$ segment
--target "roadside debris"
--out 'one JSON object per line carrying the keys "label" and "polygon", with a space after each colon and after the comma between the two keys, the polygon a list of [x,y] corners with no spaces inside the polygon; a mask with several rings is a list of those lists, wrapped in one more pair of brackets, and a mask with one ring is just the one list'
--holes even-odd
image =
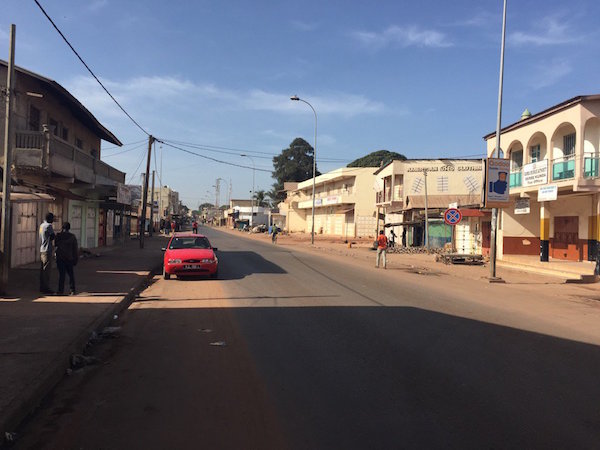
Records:
{"label": "roadside debris", "polygon": [[17,438],[17,433],[13,432],[5,432],[5,441],[8,442],[15,442]]}
{"label": "roadside debris", "polygon": [[121,326],[114,326],[112,327],[105,327],[100,333],[100,337],[103,338],[114,338],[118,337],[121,330]]}
{"label": "roadside debris", "polygon": [[97,358],[92,356],[87,356],[80,354],[72,354],[71,357],[71,369],[75,370],[79,369],[88,365],[94,365],[99,363],[101,361]]}
{"label": "roadside debris", "polygon": [[210,345],[212,346],[216,346],[223,347],[227,345],[225,341],[218,341],[214,342],[211,342]]}

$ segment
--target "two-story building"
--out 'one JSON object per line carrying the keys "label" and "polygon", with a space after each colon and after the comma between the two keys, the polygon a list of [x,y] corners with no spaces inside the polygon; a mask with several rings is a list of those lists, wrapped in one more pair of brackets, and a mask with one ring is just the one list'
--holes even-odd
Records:
{"label": "two-story building", "polygon": [[[321,234],[352,237],[362,237],[375,236],[377,226],[376,217],[376,210],[373,200],[373,185],[375,178],[373,174],[373,168],[354,168],[344,167],[315,177],[315,234]],[[292,232],[303,232],[310,233],[312,229],[312,196],[313,178],[297,184],[296,189],[287,192],[287,231]]]}
{"label": "two-story building", "polygon": [[[72,95],[57,82],[22,68],[16,67],[14,84],[12,155],[13,163],[12,176],[13,192],[18,193],[12,206],[12,266],[21,265],[39,259],[39,245],[37,241],[37,227],[49,210],[55,214],[57,229],[67,219],[71,224],[71,229],[82,247],[95,247],[109,243],[114,237],[115,223],[119,223],[119,217],[124,207],[116,203],[117,185],[124,182],[125,174],[101,161],[101,140],[120,146],[121,142],[108,130]],[[4,108],[0,113],[0,139],[4,139],[5,113]],[[0,60],[0,80],[5,80],[7,75],[7,63]]]}
{"label": "two-story building", "polygon": [[[520,120],[502,129],[500,139],[502,151],[501,157],[511,159],[509,180],[511,204],[502,210],[497,233],[498,255],[540,255],[542,262],[552,258],[578,261],[595,259],[598,249],[600,219],[600,95],[577,96],[531,116],[527,110]],[[496,145],[495,132],[485,136],[488,155],[492,155]]]}
{"label": "two-story building", "polygon": [[[483,179],[483,164],[481,159],[410,159],[402,161],[392,161],[375,172],[376,180],[375,204],[385,217],[385,228],[395,233],[398,238],[396,242],[405,246],[423,246],[425,242],[425,208],[427,204],[427,213],[430,247],[441,247],[453,241],[454,246],[458,252],[470,254],[485,254],[489,248],[490,214],[481,210]],[[453,228],[444,223],[442,213],[451,206],[461,209],[463,220]]]}

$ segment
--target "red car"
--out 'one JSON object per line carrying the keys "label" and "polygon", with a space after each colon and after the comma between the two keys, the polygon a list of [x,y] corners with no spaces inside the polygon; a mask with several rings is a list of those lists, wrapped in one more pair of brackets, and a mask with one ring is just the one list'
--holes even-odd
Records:
{"label": "red car", "polygon": [[218,274],[218,259],[216,255],[217,248],[212,247],[208,239],[203,235],[188,233],[178,233],[171,237],[166,248],[163,249],[164,253],[163,274],[164,279],[169,279],[171,275],[183,276],[204,275],[209,275],[213,278],[216,278]]}

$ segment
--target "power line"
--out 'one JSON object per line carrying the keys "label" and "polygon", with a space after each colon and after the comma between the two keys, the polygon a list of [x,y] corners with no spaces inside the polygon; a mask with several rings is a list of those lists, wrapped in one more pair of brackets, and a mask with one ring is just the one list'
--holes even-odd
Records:
{"label": "power line", "polygon": [[181,151],[190,154],[209,160],[219,163],[232,166],[241,168],[250,169],[263,172],[272,173],[272,170],[257,168],[229,162],[221,160],[204,155],[188,150],[158,139],[155,139],[159,142],[165,145]]}
{"label": "power line", "polygon": [[140,148],[145,147],[145,144],[141,144],[126,150],[119,152],[111,154],[105,155],[103,155],[103,158],[106,158],[120,155]]}
{"label": "power line", "polygon": [[90,68],[79,54],[70,43],[41,5],[37,0],[33,0],[39,8],[62,38],[85,67],[102,88],[129,119],[143,132],[147,135],[149,134],[140,124],[128,113],[108,90]]}
{"label": "power line", "polygon": [[[180,145],[185,147],[189,147],[207,151],[236,155],[243,153],[248,153],[262,155],[269,155],[267,156],[254,156],[252,157],[263,159],[271,159],[279,154],[274,153],[251,150],[223,147],[201,144],[165,139],[165,141]],[[317,162],[346,162],[351,160],[346,159],[326,158],[317,159]]]}
{"label": "power line", "polygon": [[129,143],[123,144],[120,146],[116,146],[102,147],[102,151],[111,150],[121,149],[129,146],[147,142],[147,139],[143,139],[141,140]]}
{"label": "power line", "polygon": [[146,157],[146,153],[144,152],[142,152],[142,156],[138,165],[134,172],[130,175],[129,179],[129,183],[131,183],[137,174],[137,172],[141,166],[141,165]]}

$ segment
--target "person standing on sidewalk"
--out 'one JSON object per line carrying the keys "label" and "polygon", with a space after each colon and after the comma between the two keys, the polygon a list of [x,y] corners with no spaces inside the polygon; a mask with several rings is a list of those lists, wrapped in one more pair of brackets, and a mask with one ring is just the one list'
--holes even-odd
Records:
{"label": "person standing on sidewalk", "polygon": [[380,259],[383,254],[383,268],[387,270],[386,253],[387,253],[388,241],[387,237],[385,235],[384,230],[380,230],[379,235],[377,239],[377,249],[376,268],[379,268],[380,264]]}
{"label": "person standing on sidewalk", "polygon": [[56,235],[55,241],[57,266],[59,271],[58,294],[62,296],[64,292],[65,274],[68,274],[69,278],[70,295],[76,295],[75,286],[74,267],[77,263],[79,257],[77,240],[74,234],[70,233],[70,222],[65,222],[62,227],[62,231]]}
{"label": "person standing on sidewalk", "polygon": [[51,261],[53,254],[53,246],[52,242],[55,238],[55,234],[52,225],[55,216],[50,212],[45,215],[45,221],[39,226],[40,248],[40,257],[41,261],[40,274],[40,292],[46,294],[53,294],[49,286],[50,282],[51,265]]}

